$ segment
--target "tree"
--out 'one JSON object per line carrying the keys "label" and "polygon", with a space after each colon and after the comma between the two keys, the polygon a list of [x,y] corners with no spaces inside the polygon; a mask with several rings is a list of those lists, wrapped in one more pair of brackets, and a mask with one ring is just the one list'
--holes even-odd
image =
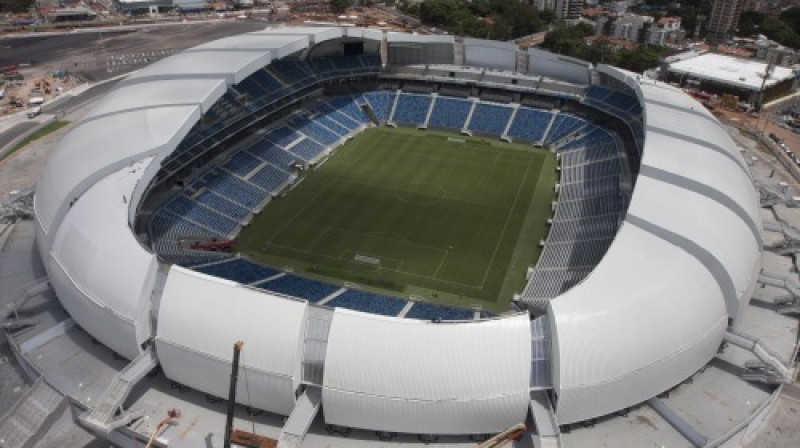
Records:
{"label": "tree", "polygon": [[33,4],[33,0],[0,0],[0,12],[8,12],[17,13],[24,12],[28,11]]}
{"label": "tree", "polygon": [[791,27],[779,19],[772,17],[766,17],[761,25],[761,29],[764,35],[773,40],[783,45],[796,49],[800,48],[800,36],[793,31]]}
{"label": "tree", "polygon": [[782,21],[794,31],[794,33],[800,35],[800,7],[794,7],[782,12],[779,17],[781,21]]}
{"label": "tree", "polygon": [[762,24],[767,15],[756,11],[743,11],[740,16],[737,28],[738,28],[738,34],[742,36],[751,36],[759,33]]}
{"label": "tree", "polygon": [[338,13],[345,12],[351,5],[351,0],[330,0],[330,4],[333,11]]}

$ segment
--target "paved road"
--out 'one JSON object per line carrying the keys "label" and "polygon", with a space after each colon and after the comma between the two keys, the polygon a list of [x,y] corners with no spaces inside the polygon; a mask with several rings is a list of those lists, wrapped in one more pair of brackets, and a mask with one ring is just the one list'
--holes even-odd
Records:
{"label": "paved road", "polygon": [[[37,126],[39,124],[35,121],[30,120],[23,122],[17,124],[8,130],[4,132],[0,133],[0,150],[10,143],[12,141],[21,135]],[[0,151],[0,158],[2,155],[2,151]]]}

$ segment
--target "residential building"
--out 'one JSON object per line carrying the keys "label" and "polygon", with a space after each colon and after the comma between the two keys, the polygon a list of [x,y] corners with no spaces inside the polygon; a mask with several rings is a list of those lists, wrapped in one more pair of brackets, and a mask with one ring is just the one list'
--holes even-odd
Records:
{"label": "residential building", "polygon": [[745,0],[715,0],[713,4],[711,13],[708,24],[708,37],[710,41],[717,42],[724,41],[734,34]]}
{"label": "residential building", "polygon": [[584,4],[584,0],[556,0],[555,9],[556,17],[560,19],[576,19],[580,17],[580,13],[583,8]]}
{"label": "residential building", "polygon": [[681,44],[685,36],[685,31],[681,29],[681,21],[680,17],[662,17],[647,30],[646,43],[653,45]]}

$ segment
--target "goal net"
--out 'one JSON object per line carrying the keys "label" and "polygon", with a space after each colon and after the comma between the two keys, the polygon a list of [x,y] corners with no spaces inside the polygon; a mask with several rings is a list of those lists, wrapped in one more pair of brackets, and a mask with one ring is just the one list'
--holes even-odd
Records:
{"label": "goal net", "polygon": [[376,267],[381,267],[381,259],[374,257],[359,254],[355,254],[353,259],[357,263],[371,266]]}

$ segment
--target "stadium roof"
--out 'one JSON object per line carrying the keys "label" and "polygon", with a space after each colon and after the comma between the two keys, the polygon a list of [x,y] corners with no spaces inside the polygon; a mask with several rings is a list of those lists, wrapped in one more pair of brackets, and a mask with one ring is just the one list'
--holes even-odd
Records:
{"label": "stadium roof", "polygon": [[[694,57],[669,64],[669,70],[676,73],[686,74],[691,77],[698,77],[749,90],[761,91],[767,64],[757,61],[710,53]],[[770,87],[780,82],[794,77],[793,70],[784,67],[775,66],[764,87]]]}
{"label": "stadium roof", "polygon": [[[87,332],[122,355],[133,359],[152,335],[151,316],[157,316],[156,342],[166,376],[211,394],[224,395],[230,344],[245,337],[255,353],[244,358],[242,368],[258,378],[259,407],[287,415],[298,387],[310,304],[261,292],[224,280],[192,273],[175,266],[159,266],[154,255],[140,245],[130,229],[130,214],[136,212],[142,192],[166,155],[170,154],[223,91],[277,58],[315,42],[347,36],[374,37],[374,33],[346,28],[273,29],[216,41],[160,61],[130,76],[64,137],[45,168],[35,195],[37,244],[61,303]],[[604,259],[584,281],[551,303],[552,368],[560,424],[600,416],[646,400],[684,380],[714,357],[729,319],[737,316],[740,300],[748,300],[758,271],[761,246],[757,202],[744,161],[726,131],[702,106],[678,90],[603,65],[596,70],[633,89],[643,109],[644,146],[640,171],[624,221]],[[485,433],[501,429],[526,417],[531,356],[531,335],[526,315],[515,315],[478,323],[435,324],[335,310],[321,350],[327,355],[322,383],[325,418],[340,424],[380,430],[425,433]],[[552,56],[531,61],[533,69],[589,81],[591,67]],[[392,41],[445,46],[453,38],[389,34]]]}

